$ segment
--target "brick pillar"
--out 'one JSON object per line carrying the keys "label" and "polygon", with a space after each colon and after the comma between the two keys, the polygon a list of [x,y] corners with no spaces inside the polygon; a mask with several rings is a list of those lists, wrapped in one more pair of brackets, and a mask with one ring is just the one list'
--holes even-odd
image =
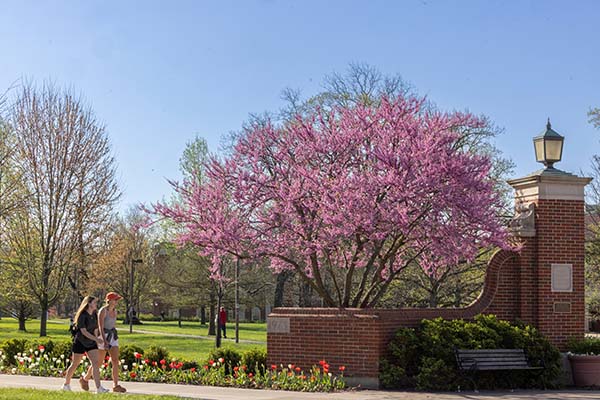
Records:
{"label": "brick pillar", "polygon": [[507,181],[515,190],[515,202],[517,213],[524,217],[518,220],[525,221],[517,225],[515,234],[523,240],[523,247],[519,257],[519,282],[515,282],[519,287],[520,319],[533,324],[563,351],[569,337],[582,337],[585,330],[584,251],[584,188],[591,180],[550,168],[519,179]]}

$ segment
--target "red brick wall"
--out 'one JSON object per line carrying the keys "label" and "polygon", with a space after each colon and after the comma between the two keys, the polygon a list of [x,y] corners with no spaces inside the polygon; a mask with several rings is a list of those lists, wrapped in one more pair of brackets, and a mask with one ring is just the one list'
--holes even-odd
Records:
{"label": "red brick wall", "polygon": [[[480,313],[493,314],[505,320],[520,320],[535,325],[555,344],[563,351],[568,337],[582,336],[584,331],[584,201],[556,200],[539,200],[536,209],[536,238],[522,238],[523,246],[519,252],[499,251],[493,256],[487,269],[483,293],[475,302],[466,308],[454,309],[398,309],[394,310],[374,309],[370,310],[318,308],[303,309],[295,308],[277,308],[271,313],[270,318],[289,318],[289,333],[267,333],[268,363],[292,363],[307,369],[322,359],[326,359],[335,371],[341,365],[346,365],[346,376],[377,380],[380,359],[385,353],[387,345],[398,327],[415,327],[423,319],[442,317],[447,319],[470,318]],[[551,288],[551,273],[550,266],[553,262],[573,264],[573,293],[552,293]],[[571,313],[556,313],[553,308],[556,301],[571,303]]]}
{"label": "red brick wall", "polygon": [[[585,234],[584,223],[584,202],[569,200],[539,200],[536,214],[537,248],[537,318],[536,325],[547,336],[563,351],[569,337],[582,337],[585,330],[584,262],[584,238]],[[569,293],[551,292],[551,267],[553,263],[573,264],[573,291]],[[570,303],[571,313],[558,313],[554,311],[554,302]]]}
{"label": "red brick wall", "polygon": [[346,375],[358,377],[378,378],[379,361],[395,331],[401,326],[416,327],[422,319],[441,317],[449,319],[456,318],[470,318],[482,312],[492,312],[498,314],[501,318],[514,319],[518,308],[512,283],[515,279],[517,254],[506,251],[499,251],[492,259],[488,267],[484,290],[476,302],[466,308],[448,309],[415,309],[411,308],[390,310],[380,309],[368,309],[296,308],[277,308],[270,314],[269,318],[289,318],[289,333],[267,333],[268,359],[269,364],[294,364],[306,369],[325,358],[335,371],[341,365],[347,366]]}

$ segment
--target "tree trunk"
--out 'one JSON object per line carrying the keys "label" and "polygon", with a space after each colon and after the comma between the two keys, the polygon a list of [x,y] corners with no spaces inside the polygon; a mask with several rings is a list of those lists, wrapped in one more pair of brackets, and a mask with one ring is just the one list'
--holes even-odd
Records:
{"label": "tree trunk", "polygon": [[216,317],[216,334],[215,347],[220,349],[222,341],[221,339],[222,335],[221,326],[219,319],[220,315],[220,310],[222,303],[222,298],[223,292],[221,288],[222,287],[219,287],[217,295]]}
{"label": "tree trunk", "polygon": [[41,308],[40,329],[40,337],[44,337],[47,336],[47,329],[48,307],[49,309],[47,294],[42,297],[41,305],[40,303]]}
{"label": "tree trunk", "polygon": [[206,323],[206,307],[203,305],[202,304],[200,311],[200,319],[201,325],[205,325]]}
{"label": "tree trunk", "polygon": [[18,330],[22,332],[26,332],[26,314],[25,305],[21,304],[18,315],[18,322],[19,326]]}
{"label": "tree trunk", "polygon": [[311,307],[314,305],[312,304],[313,288],[309,284],[303,281],[300,284],[299,307]]}
{"label": "tree trunk", "polygon": [[217,289],[217,301],[216,320],[218,321],[215,321],[217,325],[217,336],[215,342],[215,346],[217,349],[222,346],[221,345],[221,340],[222,334],[220,316],[221,318],[221,307],[223,304],[223,296],[224,292],[223,288],[220,283]]}
{"label": "tree trunk", "polygon": [[437,308],[438,304],[438,298],[437,291],[431,291],[430,294],[428,304],[429,302],[429,308]]}
{"label": "tree trunk", "polygon": [[182,309],[180,308],[178,308],[178,327],[181,328],[181,322],[182,318],[181,313],[182,315]]}
{"label": "tree trunk", "polygon": [[283,307],[284,303],[285,285],[289,278],[293,275],[293,271],[285,270],[277,275],[275,291],[274,300],[274,307]]}
{"label": "tree trunk", "polygon": [[211,287],[209,295],[209,303],[210,301],[209,310],[209,320],[208,335],[214,335],[216,334],[215,323],[215,319],[216,295],[214,291],[214,285],[211,285]]}

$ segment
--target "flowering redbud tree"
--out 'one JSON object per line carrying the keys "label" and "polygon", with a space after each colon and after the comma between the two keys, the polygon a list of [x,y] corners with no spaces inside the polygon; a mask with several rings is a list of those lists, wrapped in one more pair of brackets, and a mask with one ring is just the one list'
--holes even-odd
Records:
{"label": "flowering redbud tree", "polygon": [[322,111],[279,125],[267,123],[252,125],[236,142],[231,154],[222,159],[212,158],[204,167],[205,180],[190,180],[176,187],[183,200],[177,205],[155,204],[152,211],[181,225],[180,242],[197,244],[214,259],[214,275],[218,276],[221,257],[228,255],[246,258],[268,258],[275,273],[291,268],[315,289],[327,306],[352,307],[374,307],[390,284],[411,262],[417,262],[431,274],[448,265],[473,258],[483,246],[507,247],[508,233],[497,217],[500,200],[488,176],[490,159],[461,150],[457,143],[460,129],[480,128],[486,121],[467,113],[443,113],[424,109],[422,99],[400,97],[394,100],[383,99],[380,104]]}

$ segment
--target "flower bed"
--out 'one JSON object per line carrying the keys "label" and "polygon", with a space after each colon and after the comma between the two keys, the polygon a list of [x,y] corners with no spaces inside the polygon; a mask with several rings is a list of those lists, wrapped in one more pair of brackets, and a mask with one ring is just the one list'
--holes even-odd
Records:
{"label": "flower bed", "polygon": [[[125,359],[121,360],[120,380],[127,381],[190,384],[265,389],[278,389],[300,391],[313,391],[326,392],[345,389],[344,375],[345,366],[339,366],[335,375],[329,364],[324,360],[306,372],[292,364],[284,365],[271,365],[269,369],[262,365],[256,365],[251,368],[240,362],[233,366],[222,357],[215,360],[211,359],[202,364],[174,359],[151,360],[139,352],[132,352],[136,361],[128,364]],[[0,370],[6,373],[30,375],[61,377],[70,363],[70,354],[50,354],[43,344],[15,354],[13,363],[0,349]],[[111,379],[111,370],[110,359],[108,355],[99,369],[103,379]],[[90,361],[86,356],[76,371],[74,376],[79,376],[89,367]]]}

